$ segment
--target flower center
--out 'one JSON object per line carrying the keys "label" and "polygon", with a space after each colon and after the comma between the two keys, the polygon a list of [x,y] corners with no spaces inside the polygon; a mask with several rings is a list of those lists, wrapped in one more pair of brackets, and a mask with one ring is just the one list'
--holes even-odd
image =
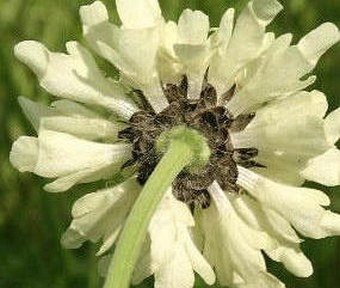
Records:
{"label": "flower center", "polygon": [[[156,150],[156,142],[161,134],[177,126],[186,126],[199,132],[205,137],[211,151],[210,159],[203,169],[194,172],[184,169],[177,177],[172,185],[174,196],[179,200],[189,205],[192,209],[196,206],[207,208],[210,204],[210,199],[208,188],[215,180],[224,190],[237,193],[239,189],[236,183],[238,175],[237,164],[246,167],[265,167],[251,159],[258,155],[258,150],[252,147],[248,148],[234,149],[230,137],[230,132],[242,131],[250,122],[254,118],[255,114],[242,114],[235,118],[226,107],[218,105],[216,89],[204,78],[199,99],[188,99],[187,95],[188,87],[188,81],[185,75],[179,85],[167,84],[163,87],[164,94],[169,102],[169,106],[159,113],[155,113],[146,102],[143,110],[136,112],[129,120],[128,127],[119,132],[119,138],[129,141],[133,145],[132,158],[124,164],[123,168],[134,165],[138,172],[137,180],[143,185],[151,174],[160,160],[160,156]],[[235,91],[235,85],[223,95],[225,101],[230,100]],[[146,99],[141,91],[137,91],[141,98]]]}

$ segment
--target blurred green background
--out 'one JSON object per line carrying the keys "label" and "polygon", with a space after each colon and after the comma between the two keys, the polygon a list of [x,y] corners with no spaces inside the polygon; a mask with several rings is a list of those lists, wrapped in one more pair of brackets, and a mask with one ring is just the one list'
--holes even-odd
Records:
{"label": "blurred green background", "polygon": [[[22,95],[47,103],[51,98],[39,86],[33,74],[13,57],[13,47],[17,42],[27,39],[39,40],[55,51],[64,51],[64,43],[68,40],[81,40],[81,29],[78,14],[79,6],[92,2],[83,0],[0,0],[0,163],[0,287],[30,287],[34,288],[47,287],[100,287],[102,282],[98,275],[95,253],[97,246],[87,243],[83,248],[73,251],[66,250],[61,247],[59,240],[62,233],[70,222],[70,209],[74,200],[84,193],[96,189],[95,185],[79,187],[69,193],[59,194],[48,194],[42,190],[43,180],[31,174],[20,174],[12,168],[8,161],[8,155],[12,142],[21,135],[33,135],[34,132],[21,113],[17,101],[17,96]],[[331,238],[317,241],[307,240],[302,247],[314,264],[315,274],[308,279],[299,279],[289,275],[279,264],[269,263],[269,269],[285,282],[289,288],[297,287],[310,288],[340,288],[340,238]],[[330,21],[340,26],[340,2],[336,0],[293,0],[284,2],[285,9],[269,28],[277,34],[293,31],[295,42],[303,35],[323,22]],[[162,0],[161,5],[166,19],[177,19],[183,8],[200,9],[210,16],[211,25],[218,25],[221,16],[227,7],[236,7],[238,11],[245,5],[246,0]],[[312,88],[318,88],[327,94],[331,110],[340,105],[340,49],[339,45],[330,50],[321,60],[315,72],[319,79]],[[340,213],[340,187],[330,188],[320,187],[332,197],[332,209]],[[112,20],[118,22],[113,0],[103,0],[111,12]],[[150,287],[153,279],[148,279],[143,287]],[[107,63],[100,62],[103,68],[110,73]],[[198,279],[196,287],[205,287]]]}

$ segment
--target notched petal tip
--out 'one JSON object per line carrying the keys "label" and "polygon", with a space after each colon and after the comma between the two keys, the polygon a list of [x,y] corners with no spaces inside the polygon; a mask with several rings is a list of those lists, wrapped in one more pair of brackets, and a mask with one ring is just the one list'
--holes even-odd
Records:
{"label": "notched petal tip", "polygon": [[89,5],[87,5],[81,6],[79,11],[82,23],[86,26],[94,26],[100,24],[100,23],[108,21],[109,18],[107,10],[105,5],[100,1],[96,1]]}
{"label": "notched petal tip", "polygon": [[133,0],[116,0],[117,10],[124,27],[130,29],[141,29],[154,26],[162,19],[161,10],[159,4],[157,0],[141,0],[137,1]]}
{"label": "notched petal tip", "polygon": [[304,56],[309,63],[314,67],[317,63],[319,59],[326,51],[340,40],[340,33],[338,28],[335,24],[328,22],[322,24],[318,27],[309,33],[300,40],[297,46]]}
{"label": "notched petal tip", "polygon": [[14,47],[14,54],[19,60],[25,64],[36,73],[38,77],[44,74],[45,70],[47,69],[49,57],[49,53],[44,45],[36,41],[31,40],[27,40],[19,43]]}
{"label": "notched petal tip", "polygon": [[269,22],[283,9],[283,7],[278,1],[274,0],[254,0],[253,3],[253,9],[255,13],[261,20]]}

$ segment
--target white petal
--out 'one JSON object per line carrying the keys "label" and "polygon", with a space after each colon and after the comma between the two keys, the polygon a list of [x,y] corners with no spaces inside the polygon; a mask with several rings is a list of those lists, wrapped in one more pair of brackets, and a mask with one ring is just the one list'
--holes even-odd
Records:
{"label": "white petal", "polygon": [[340,33],[337,27],[332,23],[324,23],[314,30],[309,33],[300,40],[298,44],[298,48],[307,60],[309,61],[310,65],[314,67],[317,63],[320,57],[331,47],[340,40]]}
{"label": "white petal", "polygon": [[108,13],[104,4],[100,1],[96,1],[91,4],[92,5],[87,5],[81,6],[80,11],[79,11],[83,24],[87,26],[94,26],[104,22],[108,21],[109,18]]}
{"label": "white petal", "polygon": [[[140,186],[136,183],[135,179],[131,178],[118,186],[88,194],[76,201],[72,209],[73,220],[70,226],[64,234],[62,238],[62,244],[67,248],[72,249],[80,247],[84,241],[89,240],[96,242],[102,238],[107,240],[109,237],[116,236],[117,231],[124,222],[140,190]],[[104,247],[103,245],[99,253],[103,253],[111,247],[116,237],[113,237],[113,241],[110,242],[110,245],[104,241]]]}
{"label": "white petal", "polygon": [[[240,217],[251,227],[256,230],[262,231],[263,230],[267,233],[272,237],[278,238],[292,244],[298,244],[302,242],[302,241],[288,221],[281,216],[277,213],[271,210],[263,210],[259,203],[247,196],[243,195],[242,197],[238,197],[232,201],[233,206],[237,212]],[[268,250],[274,249],[277,245],[276,243],[272,244],[266,246]],[[263,245],[263,249],[265,248]]]}
{"label": "white petal", "polygon": [[30,172],[34,170],[37,161],[38,153],[38,140],[34,137],[23,136],[16,140],[13,145],[10,154],[10,161],[13,166],[21,172]]}
{"label": "white petal", "polygon": [[155,287],[166,287],[170,288],[174,287],[189,288],[193,287],[194,281],[194,270],[210,285],[215,282],[215,276],[213,270],[197,249],[191,237],[189,228],[194,225],[194,221],[190,212],[185,204],[175,199],[170,190],[169,190],[153,216],[148,229],[149,235],[151,241],[150,254],[150,258],[147,254],[138,262],[143,264],[142,271],[139,271],[139,277],[134,281],[141,280],[141,276],[147,276],[150,268],[155,277]]}
{"label": "white petal", "polygon": [[98,114],[95,110],[91,110],[83,105],[79,103],[63,99],[64,100],[61,100],[55,101],[51,103],[51,108],[55,109],[58,113],[59,114],[75,117],[96,118],[100,118],[101,116],[99,112]]}
{"label": "white petal", "polygon": [[258,56],[261,52],[262,47],[265,43],[265,27],[283,7],[275,0],[258,0],[250,2],[237,19],[233,34],[229,42],[228,48],[225,53],[218,55],[213,60],[210,67],[210,80],[220,93],[226,92],[234,83],[236,73],[246,64]]}
{"label": "white petal", "polygon": [[118,132],[122,127],[109,121],[102,119],[97,119],[79,118],[63,116],[57,116],[55,117],[46,117],[41,120],[40,124],[44,129],[67,133],[84,139],[91,140],[108,140],[112,141],[117,140],[118,136]]}
{"label": "white petal", "polygon": [[235,147],[256,147],[259,151],[259,155],[256,160],[267,167],[264,169],[257,169],[258,173],[268,176],[274,179],[285,183],[296,184],[302,184],[303,178],[299,175],[299,171],[304,168],[308,160],[324,152],[329,148],[329,144],[326,142],[322,119],[327,109],[327,101],[325,95],[317,90],[310,92],[302,92],[295,95],[272,103],[258,110],[255,117],[249,125],[241,132],[232,134],[233,143]]}
{"label": "white petal", "polygon": [[[57,193],[66,191],[78,183],[87,183],[99,180],[106,178],[102,175],[93,179],[93,178],[93,174],[94,175],[99,172],[97,167],[91,167],[93,168],[88,168],[83,170],[71,173],[65,176],[62,176],[58,178],[52,182],[47,184],[43,187],[45,191],[52,193]],[[115,170],[113,166],[113,171],[117,170],[116,169]],[[92,181],[88,179],[92,179],[94,180]]]}
{"label": "white petal", "polygon": [[[71,134],[78,137],[89,140],[107,140],[111,141],[116,140],[118,131],[122,129],[121,125],[112,122],[101,118],[93,112],[91,113],[88,109],[77,103],[66,100],[63,100],[52,103],[52,107],[48,107],[32,101],[23,97],[19,97],[19,102],[27,118],[28,118],[37,132],[41,128],[47,130],[51,130]],[[68,114],[72,114],[69,116],[65,116]]]}
{"label": "white petal", "polygon": [[307,167],[300,173],[304,178],[308,180],[320,183],[327,186],[333,186],[340,185],[340,151],[334,147],[323,154],[312,159],[308,162]]}
{"label": "white petal", "polygon": [[313,273],[313,268],[311,263],[309,259],[303,254],[301,250],[295,247],[289,247],[281,246],[276,249],[271,251],[266,251],[270,258],[276,261],[282,262],[285,266],[285,268],[298,277],[310,277]]}
{"label": "white petal", "polygon": [[[162,92],[156,69],[156,56],[161,36],[160,30],[163,26],[163,23],[159,26],[140,29],[120,29],[116,26],[108,22],[107,17],[103,17],[99,23],[93,23],[88,19],[99,10],[101,15],[105,14],[106,9],[104,5],[92,4],[86,6],[82,6],[80,12],[83,24],[84,35],[87,41],[96,52],[114,65],[120,70],[122,79],[124,83],[134,89],[141,89],[152,106],[158,112],[164,109],[168,104],[166,99]],[[127,5],[131,5],[132,1],[126,1]],[[121,1],[124,7],[125,1]]]}
{"label": "white petal", "polygon": [[311,76],[305,80],[301,80],[307,74],[313,70],[319,58],[333,45],[339,40],[340,36],[337,28],[332,23],[327,23],[322,25],[302,38],[299,44],[269,55],[264,54],[263,64],[258,69],[246,86],[241,88],[237,94],[228,104],[229,109],[236,115],[246,111],[254,110],[259,106],[278,97],[287,96],[305,88],[315,81],[315,77]]}
{"label": "white petal", "polygon": [[272,210],[280,214],[286,219],[302,234],[309,237],[318,239],[333,235],[340,235],[340,228],[339,215],[326,210],[320,206],[328,206],[330,202],[329,198],[322,192],[316,189],[304,188],[298,188],[277,183],[260,176],[244,168],[239,167],[239,174],[238,183],[260,202],[265,210]]}
{"label": "white petal", "polygon": [[325,131],[328,142],[332,145],[340,138],[340,108],[337,109],[333,111],[328,115],[327,116],[325,120]]}
{"label": "white petal", "polygon": [[39,152],[36,166],[33,172],[44,177],[58,177],[89,168],[96,167],[99,169],[114,163],[118,163],[129,157],[129,147],[124,144],[117,144],[113,145],[96,143],[80,139],[67,134],[44,130],[39,133]]}
{"label": "white petal", "polygon": [[270,245],[262,248],[270,258],[276,261],[282,262],[288,270],[298,277],[309,277],[313,271],[312,265],[308,259],[302,252],[298,246],[301,241],[294,230],[286,220],[278,214],[266,209],[262,209],[258,202],[245,195],[233,199],[232,203],[238,213],[246,223],[256,230],[263,231],[268,234]]}
{"label": "white petal", "polygon": [[162,19],[161,10],[157,0],[140,0],[136,1],[132,0],[116,0],[117,9],[124,28],[133,29],[141,29],[157,25]]}
{"label": "white petal", "polygon": [[112,173],[120,167],[120,165],[130,157],[130,149],[129,145],[123,144],[102,144],[80,139],[70,135],[63,133],[45,130],[40,131],[38,139],[31,137],[22,137],[17,140],[13,146],[10,157],[13,165],[21,171],[29,171],[43,177],[54,178],[60,178],[51,184],[46,188],[54,192],[60,189],[68,188],[76,183],[83,182],[87,182],[93,179],[97,180],[105,177],[107,173],[106,169],[110,169]]}
{"label": "white petal", "polygon": [[185,9],[182,13],[178,21],[178,29],[179,37],[178,42],[182,44],[188,44],[197,45],[201,44],[207,40],[209,29],[209,19],[207,15],[200,11],[193,11],[189,9]]}
{"label": "white petal", "polygon": [[35,130],[38,131],[39,129],[40,123],[40,119],[44,117],[52,116],[56,116],[59,114],[54,111],[48,107],[46,106],[32,101],[27,98],[23,97],[19,97],[18,100],[21,107],[26,117],[31,123]]}
{"label": "white petal", "polygon": [[133,113],[137,111],[135,106],[127,100],[121,88],[104,78],[96,65],[94,60],[88,51],[75,42],[70,42],[66,44],[69,54],[55,53],[49,51],[46,47],[39,43],[34,41],[25,41],[15,45],[15,53],[16,57],[30,67],[37,75],[41,86],[53,95],[85,103],[103,106],[105,108],[111,110],[128,119]]}
{"label": "white petal", "polygon": [[[202,223],[205,234],[204,254],[215,269],[219,282],[223,285],[227,285],[233,287],[282,287],[282,284],[275,278],[266,273],[266,268],[264,259],[261,253],[261,248],[254,247],[254,237],[256,234],[239,219],[228,199],[217,183],[214,183],[209,190],[213,200],[212,206],[202,212]],[[246,232],[251,232],[251,236]]]}
{"label": "white petal", "polygon": [[232,36],[233,28],[234,23],[235,9],[231,8],[226,11],[222,17],[220,24],[220,26],[216,33],[217,35],[218,40],[218,44],[222,53],[226,51],[228,45],[231,37]]}
{"label": "white petal", "polygon": [[183,65],[183,72],[188,78],[188,88],[189,86],[188,94],[188,98],[195,99],[199,97],[202,87],[202,83],[204,75],[208,67],[208,62],[211,52],[207,44],[197,45],[179,44],[175,44],[174,48],[176,55],[180,61]]}

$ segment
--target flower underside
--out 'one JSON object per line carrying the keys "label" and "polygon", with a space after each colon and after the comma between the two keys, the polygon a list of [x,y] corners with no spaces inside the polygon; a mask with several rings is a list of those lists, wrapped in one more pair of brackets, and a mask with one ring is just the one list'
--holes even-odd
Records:
{"label": "flower underside", "polygon": [[[247,168],[254,167],[265,167],[252,159],[258,155],[258,150],[254,147],[234,149],[229,133],[243,131],[256,114],[241,114],[235,118],[225,106],[218,105],[216,89],[207,82],[207,72],[204,78],[200,95],[197,99],[188,99],[188,79],[184,75],[179,85],[167,84],[163,86],[163,92],[170,104],[159,113],[155,113],[151,106],[146,102],[142,91],[138,90],[136,92],[144,104],[143,110],[134,113],[128,123],[128,127],[119,132],[119,138],[126,140],[133,144],[132,158],[124,164],[123,168],[134,165],[137,170],[139,184],[143,186],[157,165],[161,158],[156,148],[157,140],[161,134],[177,126],[184,126],[199,131],[205,138],[211,151],[210,159],[206,165],[198,171],[191,171],[184,169],[177,177],[172,185],[174,196],[179,200],[189,205],[192,209],[197,206],[203,209],[210,207],[210,196],[207,189],[216,180],[224,190],[231,192],[238,193],[240,189],[236,184],[238,173],[237,164]],[[227,102],[234,96],[236,86],[235,85],[223,95],[223,101]]]}

